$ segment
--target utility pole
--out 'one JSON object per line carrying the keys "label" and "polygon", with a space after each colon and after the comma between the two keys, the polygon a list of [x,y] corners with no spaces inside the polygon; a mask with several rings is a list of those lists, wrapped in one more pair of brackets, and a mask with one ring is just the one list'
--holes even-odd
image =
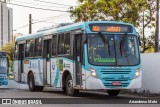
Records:
{"label": "utility pole", "polygon": [[158,52],[159,50],[159,0],[156,0],[156,22],[155,35],[155,52]]}
{"label": "utility pole", "polygon": [[143,53],[145,50],[145,41],[146,43],[145,39],[144,28],[144,10],[143,12]]}
{"label": "utility pole", "polygon": [[33,33],[32,32],[32,16],[33,15],[29,14],[29,34]]}

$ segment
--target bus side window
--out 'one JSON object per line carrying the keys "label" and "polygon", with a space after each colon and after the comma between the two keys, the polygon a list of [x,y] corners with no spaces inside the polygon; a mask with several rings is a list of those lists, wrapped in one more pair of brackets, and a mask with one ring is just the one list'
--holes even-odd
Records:
{"label": "bus side window", "polygon": [[41,38],[37,38],[35,41],[35,52],[34,50],[35,56],[42,56],[42,39]]}
{"label": "bus side window", "polygon": [[34,50],[35,40],[30,40],[30,56],[28,57],[33,57],[34,55]]}
{"label": "bus side window", "polygon": [[16,43],[15,46],[14,59],[18,59],[18,43]]}
{"label": "bus side window", "polygon": [[29,57],[30,49],[30,43],[31,42],[27,41],[25,51],[25,57]]}
{"label": "bus side window", "polygon": [[64,34],[60,34],[58,38],[58,54],[64,54]]}
{"label": "bus side window", "polygon": [[53,56],[57,55],[57,48],[58,40],[57,35],[53,35],[52,44],[52,54]]}
{"label": "bus side window", "polygon": [[33,57],[34,51],[34,42],[35,44],[34,40],[28,40],[26,44],[25,55],[25,57]]}
{"label": "bus side window", "polygon": [[64,48],[64,54],[70,54],[70,33],[66,33],[65,35]]}

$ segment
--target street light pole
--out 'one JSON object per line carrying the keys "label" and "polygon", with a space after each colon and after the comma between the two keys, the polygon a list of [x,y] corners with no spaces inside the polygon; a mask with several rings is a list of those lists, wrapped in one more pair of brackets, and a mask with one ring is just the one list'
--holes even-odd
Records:
{"label": "street light pole", "polygon": [[145,40],[144,27],[144,10],[143,13],[143,53],[145,49]]}
{"label": "street light pole", "polygon": [[32,32],[32,16],[33,15],[29,14],[29,34],[33,33]]}
{"label": "street light pole", "polygon": [[155,35],[155,52],[158,52],[159,50],[159,0],[156,0],[156,22]]}

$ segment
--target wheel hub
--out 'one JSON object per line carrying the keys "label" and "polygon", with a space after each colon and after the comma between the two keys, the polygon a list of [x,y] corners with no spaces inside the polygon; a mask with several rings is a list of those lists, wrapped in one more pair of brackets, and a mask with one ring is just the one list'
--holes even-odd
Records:
{"label": "wheel hub", "polygon": [[73,88],[72,85],[73,87],[72,80],[69,80],[68,83],[68,87],[71,92]]}

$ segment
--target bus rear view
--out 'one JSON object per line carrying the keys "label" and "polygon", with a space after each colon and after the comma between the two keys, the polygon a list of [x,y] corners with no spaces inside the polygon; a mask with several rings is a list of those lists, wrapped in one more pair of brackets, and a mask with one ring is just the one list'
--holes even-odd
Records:
{"label": "bus rear view", "polygon": [[8,85],[8,60],[5,52],[0,52],[0,85]]}

